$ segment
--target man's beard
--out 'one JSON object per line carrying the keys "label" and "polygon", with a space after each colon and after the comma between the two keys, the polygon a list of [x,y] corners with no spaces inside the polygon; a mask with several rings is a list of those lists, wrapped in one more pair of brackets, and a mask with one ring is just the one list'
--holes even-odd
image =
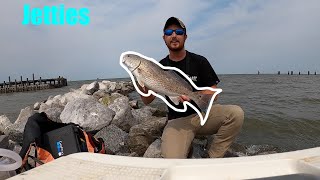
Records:
{"label": "man's beard", "polygon": [[[169,44],[166,44],[169,50],[176,52],[180,51],[184,49],[184,45],[176,47],[173,48],[173,46],[172,48],[170,44],[172,43],[170,41]],[[182,42],[178,41],[180,45],[180,43]]]}

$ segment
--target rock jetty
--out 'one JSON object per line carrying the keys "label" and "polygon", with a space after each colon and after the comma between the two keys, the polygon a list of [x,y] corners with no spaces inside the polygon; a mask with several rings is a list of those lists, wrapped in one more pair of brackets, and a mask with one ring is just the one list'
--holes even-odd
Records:
{"label": "rock jetty", "polygon": [[[166,113],[156,108],[140,105],[136,99],[129,99],[128,94],[135,90],[131,82],[117,82],[105,81],[99,82],[95,81],[90,84],[84,84],[80,89],[71,89],[70,92],[52,97],[51,95],[47,100],[41,102],[37,102],[31,107],[27,107],[21,110],[20,115],[13,124],[5,115],[0,115],[0,148],[10,149],[19,152],[21,148],[24,128],[28,118],[37,112],[45,112],[52,121],[67,123],[71,122],[79,125],[83,128],[88,131],[96,132],[94,137],[101,138],[105,141],[105,146],[112,151],[114,155],[129,156],[134,156],[150,158],[161,158],[161,153],[160,149],[162,132],[167,122]],[[208,158],[206,150],[214,136],[197,136],[192,145],[192,151],[191,158]],[[234,144],[227,154],[230,156],[239,155],[256,155],[255,153],[247,154],[247,149],[252,148],[237,144]],[[270,148],[269,153],[277,152],[277,149]]]}

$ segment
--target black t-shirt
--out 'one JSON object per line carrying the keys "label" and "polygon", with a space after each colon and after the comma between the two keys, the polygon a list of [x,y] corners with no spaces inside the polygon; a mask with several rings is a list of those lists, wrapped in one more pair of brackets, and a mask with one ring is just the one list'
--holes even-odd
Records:
{"label": "black t-shirt", "polygon": [[[214,85],[217,85],[220,81],[212,67],[206,58],[204,57],[187,51],[186,57],[182,60],[177,62],[175,61],[170,60],[168,56],[161,60],[160,63],[165,66],[168,66],[175,67],[181,70],[192,79],[192,80],[197,87],[210,87]],[[168,106],[168,120],[173,119],[181,117],[185,117],[195,113],[197,112],[192,109],[189,105],[186,112],[177,112],[172,109]],[[181,103],[177,106],[172,103],[170,99],[166,96],[166,99],[173,105],[177,108],[182,109],[183,109],[183,104]],[[191,103],[197,107],[197,106],[192,100]],[[184,78],[183,76],[178,73],[180,76]],[[187,80],[186,81],[189,83]]]}

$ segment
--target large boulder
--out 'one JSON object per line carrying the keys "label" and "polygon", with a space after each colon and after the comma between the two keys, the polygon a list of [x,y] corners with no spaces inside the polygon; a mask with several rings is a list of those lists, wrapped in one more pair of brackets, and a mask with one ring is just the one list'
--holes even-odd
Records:
{"label": "large boulder", "polygon": [[40,102],[36,102],[34,105],[34,110],[39,110],[41,102],[40,104]]}
{"label": "large boulder", "polygon": [[166,124],[167,118],[163,117],[165,118],[154,118],[141,124],[136,125],[131,128],[129,133],[129,137],[128,144],[131,152],[135,152],[140,156],[142,156],[150,145],[155,139],[159,138],[162,134],[163,129]]}
{"label": "large boulder", "polygon": [[46,100],[45,104],[49,107],[51,108],[52,107],[56,107],[61,108],[65,105],[61,103],[61,99],[62,97],[61,95],[57,95],[53,97],[51,96]]}
{"label": "large boulder", "polygon": [[5,134],[9,136],[9,139],[19,142],[22,142],[23,138],[23,132],[28,119],[30,117],[35,113],[33,110],[33,106],[32,108],[28,106],[24,109],[22,109],[19,115],[19,116],[15,122],[15,123],[7,127],[6,128],[4,132]]}
{"label": "large boulder", "polygon": [[128,137],[128,133],[125,132],[116,126],[112,124],[111,125],[100,130],[94,137],[97,138],[102,138],[104,141],[105,147],[110,150],[114,153],[115,153],[119,152],[122,148],[126,146]]}
{"label": "large boulder", "polygon": [[207,141],[208,141],[205,136],[204,138],[199,139],[197,138],[194,139],[191,145],[192,146],[191,150],[193,151],[188,154],[192,157],[191,158],[197,159],[200,158],[207,158],[209,157],[206,149],[207,145]]}
{"label": "large boulder", "polygon": [[25,128],[24,127],[29,117],[33,115],[36,112],[29,106],[21,110],[19,115],[17,119],[14,123],[14,124],[18,124],[22,126],[21,127]]}
{"label": "large boulder", "polygon": [[95,92],[99,90],[99,83],[96,81],[93,82],[86,87],[85,89],[87,94],[90,95],[91,95]]}
{"label": "large boulder", "polygon": [[117,93],[111,93],[113,94],[109,94],[99,99],[99,102],[104,105],[107,106],[108,106],[113,103],[115,99],[122,97],[124,97],[124,95]]}
{"label": "large boulder", "polygon": [[83,92],[79,89],[77,90],[72,90],[72,91],[65,94],[60,98],[60,104],[64,106],[68,103],[77,99],[86,99],[93,98],[89,95],[81,93]]}
{"label": "large boulder", "polygon": [[116,114],[111,123],[117,126],[126,132],[129,132],[130,128],[133,126],[138,124],[138,122],[133,116],[131,112],[131,108],[129,104],[129,99],[125,95],[114,100],[114,102],[108,106],[111,109],[116,112]]}
{"label": "large boulder", "polygon": [[108,85],[106,85],[106,84],[102,82],[98,82],[99,84],[99,91],[101,91],[101,90],[106,92],[107,90],[108,92]]}
{"label": "large boulder", "polygon": [[145,106],[140,109],[132,109],[132,114],[135,119],[140,123],[144,123],[145,121],[149,121],[150,118],[152,118],[152,116],[157,110],[158,109],[149,106]]}
{"label": "large boulder", "polygon": [[127,95],[134,90],[134,88],[130,80],[130,82],[129,82],[121,81],[116,84],[116,88],[117,92],[121,93],[122,94]]}
{"label": "large boulder", "polygon": [[161,151],[161,141],[160,139],[156,139],[148,148],[145,152],[143,156],[143,157],[150,158],[162,158]]}
{"label": "large boulder", "polygon": [[80,98],[70,102],[66,105],[60,116],[61,121],[64,123],[68,123],[72,122],[73,123],[78,124],[84,128],[85,129],[90,131],[93,130],[99,130],[109,125],[115,115],[115,112],[103,105],[98,102],[93,98],[92,97],[90,98],[84,99]]}
{"label": "large boulder", "polygon": [[52,120],[52,121],[61,123],[62,122],[60,118],[60,116],[63,110],[62,108],[54,107],[50,108],[49,108],[42,112],[45,112],[50,120]]}
{"label": "large boulder", "polygon": [[102,83],[106,85],[108,89],[106,91],[110,93],[112,93],[116,91],[116,85],[117,83],[116,82],[106,81],[102,81]]}
{"label": "large boulder", "polygon": [[93,97],[97,99],[98,100],[106,96],[110,96],[111,95],[104,90],[100,90],[96,91],[94,94],[93,92]]}
{"label": "large boulder", "polygon": [[9,118],[4,115],[1,115],[0,118],[0,133],[4,133],[6,128],[11,125],[12,125],[12,124],[9,119]]}

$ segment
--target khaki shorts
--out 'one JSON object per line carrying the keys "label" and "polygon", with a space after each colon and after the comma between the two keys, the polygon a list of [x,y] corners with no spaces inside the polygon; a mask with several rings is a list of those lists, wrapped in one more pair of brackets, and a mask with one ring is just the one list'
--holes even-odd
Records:
{"label": "khaki shorts", "polygon": [[244,119],[244,113],[242,109],[238,106],[234,105],[221,105],[217,104],[212,106],[209,116],[206,123],[202,127],[200,124],[200,118],[196,114],[185,117],[174,119],[169,121],[165,128],[161,139],[162,141],[161,146],[162,156],[165,158],[187,158],[189,151],[190,146],[196,134],[197,135],[214,135],[214,139],[208,151],[209,156],[212,158],[216,158],[223,157],[224,155],[235,139],[236,135],[240,132]]}

